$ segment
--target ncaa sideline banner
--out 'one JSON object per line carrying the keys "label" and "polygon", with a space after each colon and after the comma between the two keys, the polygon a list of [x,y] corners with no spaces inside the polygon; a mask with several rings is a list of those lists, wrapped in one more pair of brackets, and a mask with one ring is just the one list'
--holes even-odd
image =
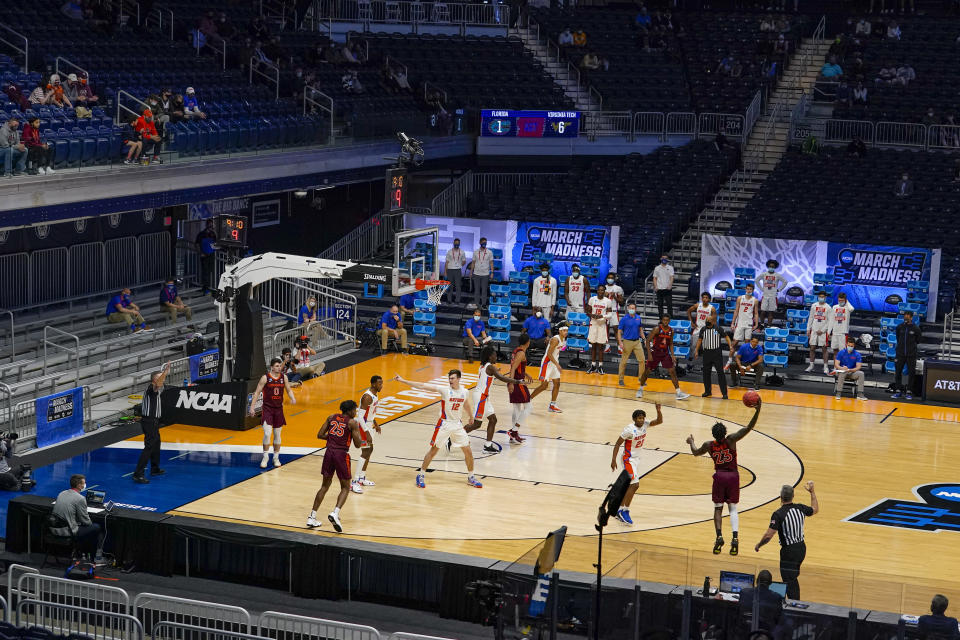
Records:
{"label": "ncaa sideline banner", "polygon": [[78,387],[62,393],[42,397],[35,399],[35,409],[37,433],[36,435],[37,447],[42,447],[68,440],[83,435],[83,389]]}
{"label": "ncaa sideline banner", "polygon": [[243,430],[257,426],[258,419],[246,420],[249,392],[255,389],[258,380],[252,380],[250,391],[246,382],[234,382],[184,387],[166,387],[161,396],[163,424],[179,424]]}
{"label": "ncaa sideline banner", "polygon": [[617,269],[619,227],[575,224],[494,220],[478,218],[455,218],[407,213],[404,222],[406,228],[439,227],[439,260],[442,267],[446,253],[452,248],[454,238],[458,238],[469,262],[482,236],[488,239],[488,248],[502,249],[503,253],[503,272],[496,275],[505,280],[510,271],[519,271],[529,266],[538,267],[539,263],[533,257],[538,251],[555,255],[550,272],[559,280],[569,275],[571,266],[586,257],[600,258],[599,274],[602,279],[608,271]]}
{"label": "ncaa sideline banner", "polygon": [[935,317],[941,254],[941,249],[916,248],[881,245],[853,244],[813,240],[797,240],[704,235],[702,239],[701,280],[704,290],[712,291],[719,281],[734,282],[734,268],[754,268],[758,275],[764,270],[767,259],[776,259],[780,264],[779,272],[789,281],[785,288],[798,285],[808,294],[812,291],[814,273],[833,273],[835,290],[845,292],[850,303],[857,309],[884,312],[886,296],[895,293],[906,301],[907,293],[905,283],[914,280],[930,281],[928,317]]}

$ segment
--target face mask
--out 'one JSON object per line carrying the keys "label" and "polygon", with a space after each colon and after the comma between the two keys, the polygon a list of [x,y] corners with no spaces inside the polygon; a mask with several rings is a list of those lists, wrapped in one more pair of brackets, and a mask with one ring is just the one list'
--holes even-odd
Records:
{"label": "face mask", "polygon": [[542,312],[536,312],[535,316],[539,319],[540,318],[542,318]]}
{"label": "face mask", "polygon": [[481,242],[483,243],[480,243],[481,248],[485,248],[487,245],[487,243],[485,242]]}
{"label": "face mask", "polygon": [[768,272],[770,273],[774,273],[775,269],[773,268],[768,268]]}
{"label": "face mask", "polygon": [[633,316],[636,314],[636,313],[635,309],[628,309],[628,315]]}
{"label": "face mask", "polygon": [[574,270],[573,269],[572,274],[575,277],[579,277],[580,273],[580,271],[578,270]]}
{"label": "face mask", "polygon": [[460,247],[460,243],[458,242],[453,244],[454,248],[458,248]]}
{"label": "face mask", "polygon": [[825,301],[825,297],[819,297],[819,299],[818,299],[820,303],[824,303]]}
{"label": "face mask", "polygon": [[666,264],[668,263],[668,260],[666,259],[661,259],[661,264],[667,265]]}
{"label": "face mask", "polygon": [[171,284],[167,284],[169,285],[166,285],[168,290],[173,290],[175,287],[175,285]]}
{"label": "face mask", "polygon": [[607,281],[608,284],[614,284],[614,279],[612,278],[608,278]]}
{"label": "face mask", "polygon": [[317,306],[315,302],[311,302],[307,304],[311,307]]}
{"label": "face mask", "polygon": [[481,320],[481,316],[477,315],[474,316],[474,321],[477,322],[478,322]]}
{"label": "face mask", "polygon": [[541,275],[544,277],[548,277],[549,275],[549,271],[541,271]]}
{"label": "face mask", "polygon": [[854,347],[850,346],[848,346],[847,345],[846,350],[848,353],[852,353],[854,351]]}

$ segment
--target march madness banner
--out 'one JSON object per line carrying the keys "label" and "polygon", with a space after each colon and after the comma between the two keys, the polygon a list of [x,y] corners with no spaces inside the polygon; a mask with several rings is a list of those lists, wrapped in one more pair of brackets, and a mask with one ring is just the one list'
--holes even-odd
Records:
{"label": "march madness banner", "polygon": [[788,281],[786,289],[797,284],[807,293],[812,292],[814,273],[833,273],[835,290],[844,292],[855,308],[874,311],[889,310],[883,301],[894,292],[906,301],[907,295],[906,283],[913,280],[930,281],[928,317],[935,317],[941,254],[939,249],[853,244],[812,240],[796,240],[704,235],[702,239],[701,280],[703,288],[711,291],[719,281],[734,282],[734,268],[754,268],[758,275],[764,270],[766,261],[771,258],[780,261],[779,271]]}
{"label": "march madness banner", "polygon": [[511,271],[519,271],[531,266],[536,270],[540,263],[535,256],[541,253],[553,254],[550,273],[559,280],[570,274],[571,266],[587,257],[600,259],[599,274],[601,278],[617,268],[619,236],[619,227],[576,224],[508,221],[473,218],[459,218],[414,214],[405,214],[405,227],[409,229],[437,226],[439,230],[439,259],[442,266],[447,250],[452,248],[454,237],[459,239],[469,261],[482,236],[487,238],[489,248],[503,250],[503,271],[497,274],[500,279],[506,279]]}
{"label": "march madness banner", "polygon": [[36,438],[38,448],[68,440],[83,435],[84,431],[83,418],[84,414],[83,405],[83,389],[78,387],[62,393],[42,397],[35,399],[35,410],[37,431]]}

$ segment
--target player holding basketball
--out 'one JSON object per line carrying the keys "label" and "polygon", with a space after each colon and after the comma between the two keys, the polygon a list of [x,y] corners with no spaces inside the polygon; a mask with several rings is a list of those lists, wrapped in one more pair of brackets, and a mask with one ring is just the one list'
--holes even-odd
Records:
{"label": "player holding basketball", "polygon": [[697,334],[705,325],[707,320],[711,319],[716,326],[716,309],[711,303],[711,296],[709,292],[703,292],[699,303],[690,306],[687,311],[688,319],[695,327],[692,333]]}
{"label": "player holding basketball", "polygon": [[826,294],[821,291],[818,295],[818,301],[812,304],[809,311],[807,326],[807,332],[809,347],[809,363],[805,371],[813,372],[817,347],[822,347],[823,370],[825,374],[829,373],[828,358],[828,350],[829,344],[828,337],[830,321],[831,307],[826,301]]}
{"label": "player holding basketball", "polygon": [[474,476],[474,461],[467,434],[464,429],[461,419],[461,411],[467,402],[467,389],[461,385],[461,371],[453,369],[448,372],[448,385],[437,385],[405,380],[398,375],[393,379],[416,389],[437,393],[441,395],[440,415],[430,442],[430,448],[425,456],[416,476],[416,485],[420,488],[425,488],[425,474],[431,462],[439,450],[437,443],[442,442],[449,438],[454,446],[461,448],[469,475],[468,485],[482,489],[482,485]]}
{"label": "player holding basketball", "polygon": [[745,285],[745,293],[737,298],[732,322],[734,347],[731,351],[725,369],[729,369],[733,362],[735,351],[743,343],[749,342],[750,338],[758,325],[758,308],[757,299],[754,295],[754,286],[751,282]]}
{"label": "player holding basketball", "polygon": [[289,397],[291,406],[297,404],[289,381],[282,372],[284,362],[279,358],[273,358],[270,362],[270,370],[260,378],[258,385],[252,397],[249,413],[251,417],[255,415],[254,406],[262,391],[263,458],[260,464],[260,468],[266,468],[268,464],[271,438],[272,433],[274,456],[274,467],[281,467],[279,455],[281,444],[281,431],[285,423],[283,408],[284,391]]}
{"label": "player holding basketball", "polygon": [[629,513],[629,509],[632,499],[638,488],[639,478],[636,454],[642,449],[648,427],[657,426],[663,422],[660,403],[656,403],[657,418],[652,421],[646,421],[646,412],[640,409],[634,411],[632,415],[633,423],[626,426],[614,446],[611,469],[617,471],[619,450],[622,444],[624,448],[622,460],[625,471],[629,474],[631,481],[616,517],[624,523],[632,525],[633,521]]}
{"label": "player holding basketball", "polygon": [[603,375],[602,365],[605,348],[608,342],[608,324],[613,314],[613,301],[606,297],[606,289],[604,285],[599,285],[596,294],[588,300],[588,312],[591,319],[589,329],[588,338],[591,348],[591,366],[587,373],[595,373]]}
{"label": "player holding basketball", "polygon": [[569,327],[567,322],[557,324],[557,335],[552,336],[540,364],[539,375],[540,384],[530,395],[531,400],[547,388],[548,384],[552,382],[551,400],[548,406],[548,412],[562,413],[561,409],[556,405],[559,393],[561,374],[562,369],[558,359],[560,351],[565,348]]}
{"label": "player holding basketball", "polygon": [[479,370],[478,384],[473,392],[473,411],[474,421],[464,429],[468,434],[480,428],[482,424],[483,419],[487,419],[486,442],[482,450],[488,453],[498,453],[499,449],[493,442],[497,418],[492,400],[489,396],[494,378],[508,384],[518,384],[517,380],[503,376],[495,365],[498,355],[494,346],[488,345],[481,350],[480,358],[482,363]]}
{"label": "player holding basketball", "polygon": [[739,474],[737,463],[737,442],[753,430],[757,423],[761,407],[761,401],[758,395],[756,402],[754,415],[748,425],[728,436],[726,426],[720,422],[715,423],[712,429],[713,440],[696,447],[692,433],[686,440],[693,455],[699,456],[709,452],[715,466],[715,472],[713,476],[712,497],[714,505],[714,522],[717,536],[713,550],[713,554],[720,554],[724,543],[722,535],[722,516],[723,504],[727,503],[733,535],[729,555],[737,555],[739,542],[738,538],[739,518],[737,508],[740,493]]}
{"label": "player holding basketball", "polygon": [[656,370],[657,366],[662,366],[667,370],[674,387],[677,400],[685,400],[691,396],[680,389],[675,367],[675,363],[672,356],[673,348],[673,330],[670,326],[670,319],[669,315],[664,315],[658,325],[647,336],[650,347],[650,359],[647,363],[639,382],[637,397],[642,397],[642,392],[650,373]]}
{"label": "player holding basketball", "polygon": [[508,432],[510,444],[522,444],[525,440],[519,435],[519,430],[524,423],[529,412],[531,396],[529,389],[523,382],[531,380],[525,369],[527,361],[526,354],[530,344],[530,336],[524,332],[519,338],[518,347],[513,350],[511,357],[511,366],[509,377],[519,382],[515,384],[508,384],[509,401],[512,405],[513,428]]}
{"label": "player holding basketball", "polygon": [[326,443],[321,472],[323,478],[321,487],[316,494],[312,509],[307,521],[307,527],[318,527],[322,525],[316,519],[316,514],[331,484],[332,478],[335,472],[340,484],[340,489],[334,510],[328,515],[328,519],[338,533],[342,531],[339,513],[350,493],[351,475],[349,449],[351,442],[357,447],[361,446],[360,426],[357,418],[357,403],[351,399],[340,403],[340,413],[329,416],[317,434],[318,439],[326,439]]}
{"label": "player holding basketball", "polygon": [[585,301],[589,298],[590,286],[589,281],[581,274],[579,265],[573,264],[571,270],[571,274],[567,279],[565,285],[565,295],[567,303],[567,313],[583,313]]}
{"label": "player holding basketball", "polygon": [[380,427],[375,418],[379,400],[378,395],[383,387],[383,380],[381,376],[375,375],[370,378],[370,387],[364,391],[360,401],[360,409],[356,418],[360,427],[360,433],[361,441],[360,445],[363,462],[355,480],[351,484],[351,491],[360,494],[364,492],[363,486],[375,486],[375,482],[366,478],[366,473],[373,450],[373,442],[372,431],[382,432]]}
{"label": "player holding basketball", "polygon": [[[830,359],[832,360],[834,355],[845,349],[847,336],[849,329],[851,314],[855,309],[847,300],[846,293],[840,292],[837,297],[837,304],[833,306],[829,317],[830,351]],[[829,373],[825,360],[824,372]]]}

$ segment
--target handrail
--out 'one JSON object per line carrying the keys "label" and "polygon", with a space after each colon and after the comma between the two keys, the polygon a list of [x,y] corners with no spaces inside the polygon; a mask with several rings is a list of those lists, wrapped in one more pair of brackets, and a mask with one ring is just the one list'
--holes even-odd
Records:
{"label": "handrail", "polygon": [[144,19],[144,25],[149,26],[151,17],[156,13],[158,23],[157,28],[162,34],[164,31],[164,24],[163,20],[164,12],[169,13],[169,36],[171,41],[175,39],[174,32],[174,14],[172,10],[168,8],[155,6]]}
{"label": "handrail", "polygon": [[819,21],[813,33],[812,38],[819,43],[823,42],[825,37],[826,15],[824,14]]}
{"label": "handrail", "polygon": [[29,72],[29,41],[27,37],[4,24],[0,22],[0,27],[10,33],[22,39],[24,44],[22,49],[17,45],[10,41],[0,36],[0,41],[5,43],[17,51],[23,53],[24,59],[23,72]]}
{"label": "handrail", "polygon": [[[249,84],[253,85],[253,74],[257,73],[275,84],[275,99],[279,101],[280,72],[278,67],[269,62],[265,62],[252,55],[249,61]],[[266,67],[274,72],[272,76],[260,70],[261,66]]]}
{"label": "handrail", "polygon": [[131,99],[135,102],[143,107],[143,109],[149,109],[149,105],[148,105],[131,94],[123,90],[117,90],[117,109],[116,124],[123,124],[121,120],[121,109],[128,112],[138,118],[143,113],[138,113],[122,104],[121,100],[121,96],[125,96]]}
{"label": "handrail", "polygon": [[406,65],[395,58],[391,58],[391,56],[387,55],[385,57],[385,62],[387,65],[389,67],[395,64],[403,69],[404,75],[408,75],[408,69]]}
{"label": "handrail", "polygon": [[[47,376],[48,356],[48,345],[67,352],[67,363],[69,364],[71,354],[76,358],[75,381],[75,386],[80,387],[80,348],[81,344],[79,336],[65,331],[49,325],[44,326],[42,342],[43,346],[43,375]],[[75,349],[71,349],[56,343],[48,337],[49,331],[71,340],[75,342]]]}
{"label": "handrail", "polygon": [[424,101],[429,104],[429,91],[431,88],[441,94],[442,98],[442,105],[445,109],[447,104],[449,104],[447,92],[437,85],[428,81],[424,81]]}
{"label": "handrail", "polygon": [[62,61],[69,66],[82,72],[85,77],[89,79],[90,75],[87,70],[61,56],[57,56],[55,60],[55,73],[60,74],[60,62]]}
{"label": "handrail", "polygon": [[11,362],[15,361],[15,330],[14,315],[12,311],[5,309],[0,309],[0,314],[4,314],[9,316],[10,326],[10,354]]}
{"label": "handrail", "polygon": [[[309,85],[304,85],[303,100],[303,116],[308,115],[308,104],[312,105],[316,108],[329,114],[329,125],[330,127],[328,141],[331,145],[335,143],[334,124],[334,116],[335,110],[334,101],[332,97],[324,93]],[[328,102],[329,106],[318,101],[318,98]]]}
{"label": "handrail", "polygon": [[137,25],[141,25],[140,4],[135,0],[117,0],[118,7],[119,11],[119,17],[121,24],[123,23],[124,13],[124,4],[127,2],[131,2],[135,6],[136,12],[136,17]]}
{"label": "handrail", "polygon": [[209,48],[216,54],[221,55],[222,69],[226,70],[227,57],[226,46],[226,40],[221,38],[220,41],[220,47],[219,49],[209,41],[209,39],[205,37],[203,39],[203,43],[201,46],[201,39],[199,36],[203,34],[197,30],[197,34],[194,40],[196,44],[196,53],[199,57],[202,48]]}

